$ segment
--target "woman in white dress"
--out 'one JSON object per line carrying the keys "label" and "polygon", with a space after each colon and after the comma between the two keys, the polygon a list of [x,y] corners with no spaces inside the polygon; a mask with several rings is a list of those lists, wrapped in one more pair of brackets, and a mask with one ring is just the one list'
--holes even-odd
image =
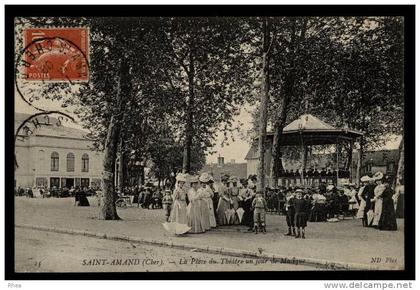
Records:
{"label": "woman in white dress", "polygon": [[366,205],[366,201],[363,199],[362,195],[365,187],[368,182],[369,182],[370,178],[369,176],[364,176],[360,179],[361,183],[362,183],[360,188],[359,189],[358,194],[357,194],[360,201],[359,207],[357,212],[356,217],[360,219],[363,219]]}
{"label": "woman in white dress", "polygon": [[201,197],[202,195],[203,197],[203,202],[204,200],[209,211],[209,216],[208,214],[209,220],[209,224],[211,228],[215,228],[216,226],[216,220],[213,207],[213,197],[214,193],[210,185],[211,180],[211,176],[207,173],[202,173],[199,179],[199,180],[203,187],[199,189]]}
{"label": "woman in white dress", "polygon": [[382,196],[382,194],[386,188],[382,183],[383,174],[381,172],[377,172],[373,177],[376,181],[377,186],[375,187],[374,192],[374,198],[370,200],[372,201],[370,202],[374,202],[374,216],[372,224],[373,227],[377,227],[379,223],[380,217],[381,219],[383,201]]}
{"label": "woman in white dress", "polygon": [[188,198],[190,202],[187,208],[187,214],[188,226],[191,227],[190,233],[202,233],[206,230],[203,224],[202,215],[201,208],[202,210],[202,199],[198,191],[198,178],[195,176],[187,176],[187,183],[189,180],[191,187],[188,192]]}
{"label": "woman in white dress", "polygon": [[208,193],[206,189],[206,183],[204,183],[200,182],[200,188],[198,188],[197,193],[199,198],[200,208],[200,218],[202,226],[205,230],[210,230],[211,226],[210,225],[210,217],[209,208],[207,200]]}
{"label": "woman in white dress", "polygon": [[179,173],[176,178],[177,182],[177,186],[174,190],[172,195],[173,203],[170,217],[170,221],[172,222],[176,222],[182,224],[187,224],[187,210],[186,197],[187,193],[184,187],[185,186],[186,178],[185,174]]}

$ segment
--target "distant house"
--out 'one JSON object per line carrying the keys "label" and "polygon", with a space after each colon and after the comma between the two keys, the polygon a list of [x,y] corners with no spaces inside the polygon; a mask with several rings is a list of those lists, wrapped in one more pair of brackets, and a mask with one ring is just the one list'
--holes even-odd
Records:
{"label": "distant house", "polygon": [[[379,171],[385,174],[394,175],[396,174],[399,158],[399,150],[395,149],[396,150],[388,150],[370,151],[366,152],[363,161],[361,169],[361,174],[364,175],[369,174],[369,175],[373,174],[378,171]],[[355,152],[353,156],[353,163],[352,165],[355,170],[357,167],[358,152]]]}
{"label": "distant house", "polygon": [[224,157],[218,157],[218,161],[217,163],[207,164],[201,169],[200,173],[204,172],[208,172],[211,173],[216,181],[219,181],[221,176],[223,175],[236,176],[240,178],[246,178],[247,176],[247,163],[236,163],[233,159],[228,163],[224,163]]}

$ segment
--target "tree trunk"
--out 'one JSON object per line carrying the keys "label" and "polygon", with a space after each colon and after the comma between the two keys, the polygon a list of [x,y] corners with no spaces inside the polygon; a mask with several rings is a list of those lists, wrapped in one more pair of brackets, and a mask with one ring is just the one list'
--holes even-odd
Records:
{"label": "tree trunk", "polygon": [[352,183],[353,181],[353,152],[354,144],[352,140],[350,143],[350,147],[348,152],[348,156],[346,170],[347,171],[349,172],[349,182]]}
{"label": "tree trunk", "polygon": [[139,185],[144,185],[145,178],[144,167],[145,166],[141,166],[139,174]]}
{"label": "tree trunk", "polygon": [[264,18],[263,25],[263,33],[264,37],[263,42],[263,62],[262,60],[263,70],[261,84],[261,97],[259,125],[259,138],[258,143],[259,147],[259,159],[258,176],[257,191],[263,191],[265,187],[265,158],[266,144],[267,122],[268,100],[269,96],[268,77],[268,53],[269,33],[268,20]]}
{"label": "tree trunk", "polygon": [[282,91],[283,107],[282,105],[281,111],[275,123],[272,151],[272,162],[270,168],[270,176],[271,182],[277,189],[278,183],[279,175],[283,170],[281,155],[281,141],[283,129],[286,124],[287,114],[289,106],[294,95],[295,69],[296,62],[295,61],[295,49],[304,38],[306,33],[307,19],[304,19],[301,29],[300,36],[297,40],[296,31],[296,20],[293,21],[291,31],[291,35],[290,50],[292,51],[291,58],[291,69],[287,75],[285,84],[281,91]]}
{"label": "tree trunk", "polygon": [[119,110],[118,114],[112,116],[108,126],[104,152],[102,181],[103,187],[103,194],[99,214],[99,219],[110,220],[116,220],[120,219],[117,213],[115,204],[116,200],[115,187],[114,183],[115,163],[118,148],[118,141],[120,136],[121,126],[121,116],[124,112],[126,102],[122,99],[129,96],[131,92],[131,83],[129,73],[129,67],[126,59],[124,57],[119,69],[119,76],[117,94],[117,102]]}
{"label": "tree trunk", "polygon": [[272,150],[271,155],[272,153],[272,160],[270,172],[271,184],[276,188],[278,187],[278,183],[279,175],[283,170],[282,161],[281,156],[282,158],[281,147],[281,141],[283,129],[286,123],[287,111],[290,101],[290,97],[287,95],[285,95],[283,104],[280,115],[275,124],[275,128],[274,132]]}
{"label": "tree trunk", "polygon": [[124,169],[124,165],[123,154],[120,147],[118,154],[118,180],[117,187],[119,192],[122,193],[123,189],[124,179],[124,172],[123,174]]}
{"label": "tree trunk", "polygon": [[188,78],[189,86],[189,93],[187,105],[187,120],[185,126],[185,140],[183,156],[183,173],[190,173],[191,169],[191,152],[193,133],[193,109],[195,96],[194,95],[194,74],[195,74],[193,58],[192,54],[190,51],[189,62]]}
{"label": "tree trunk", "polygon": [[117,125],[117,121],[115,120],[115,116],[112,115],[108,130],[105,149],[104,153],[102,182],[103,184],[103,193],[100,210],[99,218],[106,220],[118,220],[119,218],[118,214],[117,214],[115,202],[116,200],[114,184],[114,175],[118,136],[119,134],[119,125]]}
{"label": "tree trunk", "polygon": [[403,138],[402,138],[399,150],[399,159],[398,164],[395,181],[396,181],[396,185],[398,185],[402,183],[399,181],[403,180],[404,170],[404,135]]}
{"label": "tree trunk", "polygon": [[363,154],[364,154],[363,150],[364,150],[363,142],[363,138],[362,136],[359,142],[359,147],[358,158],[356,174],[356,183],[358,187],[360,185],[361,171],[363,159]]}

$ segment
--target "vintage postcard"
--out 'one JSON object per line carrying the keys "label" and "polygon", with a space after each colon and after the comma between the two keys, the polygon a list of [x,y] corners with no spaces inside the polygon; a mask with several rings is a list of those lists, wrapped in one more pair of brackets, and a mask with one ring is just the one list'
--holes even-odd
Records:
{"label": "vintage postcard", "polygon": [[407,29],[414,21],[396,8],[396,12],[371,15],[340,13],[335,16],[282,15],[278,9],[270,15],[170,16],[142,15],[129,17],[113,16],[77,17],[63,12],[63,16],[13,16],[13,57],[14,109],[14,168],[7,168],[14,177],[14,269],[14,273],[239,272],[285,271],[293,274],[306,272],[407,271],[406,227],[415,216],[406,210],[413,199],[414,191],[405,192],[405,184],[412,184],[406,173],[405,145],[410,147],[404,115],[414,101],[406,83],[407,43]]}

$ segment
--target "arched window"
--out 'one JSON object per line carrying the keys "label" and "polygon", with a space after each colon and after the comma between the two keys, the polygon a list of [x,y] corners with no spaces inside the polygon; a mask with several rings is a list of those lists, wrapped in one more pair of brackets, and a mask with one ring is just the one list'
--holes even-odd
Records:
{"label": "arched window", "polygon": [[75,157],[73,153],[68,153],[67,156],[67,172],[74,172],[75,168]]}
{"label": "arched window", "polygon": [[88,172],[89,170],[89,158],[88,153],[87,155],[86,153],[82,155],[82,170],[80,171],[84,172]]}
{"label": "arched window", "polygon": [[51,157],[51,171],[59,171],[59,154],[56,152],[52,152]]}

